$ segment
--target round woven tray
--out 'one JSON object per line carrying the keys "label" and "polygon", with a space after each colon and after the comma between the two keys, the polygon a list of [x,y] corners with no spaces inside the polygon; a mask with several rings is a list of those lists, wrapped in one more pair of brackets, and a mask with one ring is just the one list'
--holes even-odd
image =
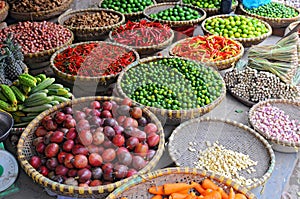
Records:
{"label": "round woven tray", "polygon": [[[193,26],[200,23],[200,22],[206,18],[206,13],[203,9],[187,4],[185,4],[173,2],[174,3],[162,3],[146,7],[143,13],[146,17],[148,19],[152,21],[157,21],[161,23],[170,25],[172,27]],[[154,19],[150,17],[150,14],[157,13],[163,10],[165,10],[174,7],[175,5],[184,6],[191,8],[197,11],[201,14],[201,18],[185,21],[171,21],[158,19]]]}
{"label": "round woven tray", "polygon": [[[252,45],[256,45],[262,42],[268,37],[272,35],[272,29],[270,25],[266,22],[262,20],[259,21],[264,24],[269,30],[269,32],[262,35],[258,37],[250,38],[230,38],[237,41],[238,41],[243,44],[244,47],[251,47]],[[218,15],[207,18],[203,21],[201,25],[202,29],[205,34],[213,34],[205,28],[205,24],[207,20],[215,18],[227,18],[232,15],[228,15],[224,14],[226,15]],[[247,17],[249,17],[248,15]],[[250,18],[252,18],[251,16]]]}
{"label": "round woven tray", "polygon": [[69,47],[74,47],[82,44],[95,43],[107,43],[116,46],[120,46],[130,51],[133,51],[135,55],[136,59],[135,61],[128,66],[126,67],[137,65],[139,61],[139,54],[133,49],[127,46],[115,43],[108,42],[102,41],[91,41],[89,42],[84,42],[73,44],[69,46],[67,46],[55,52],[52,56],[50,60],[50,65],[53,71],[56,76],[62,83],[70,86],[70,85],[74,86],[75,85],[83,89],[88,90],[93,90],[97,91],[98,85],[102,85],[107,86],[115,82],[118,76],[118,74],[114,75],[102,76],[93,77],[81,76],[80,75],[74,76],[70,74],[63,72],[56,68],[54,64],[54,60],[57,55],[65,50]]}
{"label": "round woven tray", "polygon": [[148,174],[141,175],[131,180],[127,183],[123,185],[110,194],[106,199],[120,199],[123,197],[130,199],[137,198],[141,199],[142,198],[150,198],[154,195],[148,193],[148,190],[150,187],[155,185],[158,186],[168,183],[177,183],[181,182],[186,183],[196,182],[198,183],[202,182],[205,178],[209,178],[215,183],[222,188],[228,193],[231,186],[235,192],[239,193],[243,193],[248,199],[257,199],[257,197],[246,188],[239,185],[233,182],[232,180],[216,174],[202,170],[189,168],[182,168],[176,167],[178,168],[168,168],[155,171]]}
{"label": "round woven tray", "polygon": [[282,28],[286,27],[293,22],[298,21],[300,18],[300,9],[298,9],[289,5],[285,5],[285,6],[290,7],[298,11],[299,15],[295,17],[291,18],[274,18],[259,16],[260,15],[250,13],[245,10],[242,4],[241,3],[240,8],[241,12],[246,15],[260,19],[268,23],[271,27],[276,28]]}
{"label": "round woven tray", "polygon": [[[136,20],[143,17],[143,11],[138,11],[140,12],[127,13],[123,13],[127,21],[128,20]],[[100,8],[101,6],[101,5],[104,0],[100,0],[100,1],[98,5]],[[151,1],[154,3],[155,6],[156,2],[155,0],[154,0]]]}
{"label": "round woven tray", "polygon": [[249,107],[252,107],[255,103],[256,105],[256,103],[245,99],[237,95],[230,91],[232,90],[228,89],[226,90],[235,98],[243,104]]}
{"label": "round woven tray", "polygon": [[[154,54],[154,53],[164,49],[168,47],[172,42],[174,38],[174,33],[172,29],[170,29],[171,36],[168,39],[161,43],[157,45],[147,46],[129,46],[131,47],[139,53],[139,55],[143,56],[144,55],[149,55]],[[110,40],[114,42],[115,42],[114,39],[112,35],[113,31],[110,31],[109,36]]]}
{"label": "round woven tray", "polygon": [[[64,102],[49,109],[43,112],[34,119],[27,127],[22,134],[17,147],[17,152],[18,158],[22,167],[29,176],[37,183],[44,187],[49,189],[53,192],[62,195],[75,197],[82,198],[103,198],[105,197],[116,188],[125,183],[129,181],[129,178],[113,183],[107,185],[91,187],[84,187],[72,186],[58,183],[49,179],[41,174],[30,165],[28,161],[31,156],[35,155],[35,150],[33,149],[32,142],[35,137],[34,131],[39,125],[42,119],[43,118],[48,115],[53,115],[56,111],[61,109],[67,106],[73,105],[77,105],[90,102],[90,101],[97,100],[103,101],[112,100],[116,101],[117,103],[121,103],[122,99],[113,97],[99,96],[94,97],[85,97],[76,99],[72,101]],[[155,167],[163,153],[164,149],[164,135],[162,125],[153,113],[146,109],[143,109],[143,113],[150,119],[152,123],[156,124],[158,128],[158,133],[160,136],[160,141],[158,147],[154,156],[144,168],[140,170],[138,174],[142,174],[148,172]]]}
{"label": "round woven tray", "polygon": [[62,5],[51,10],[42,11],[36,12],[20,12],[10,11],[10,16],[15,19],[19,21],[41,21],[52,18],[56,16],[57,16],[63,12],[68,9],[73,2],[73,0],[65,0],[63,4]]}
{"label": "round woven tray", "polygon": [[[185,110],[175,110],[161,109],[159,108],[146,106],[141,104],[141,106],[144,106],[154,113],[161,121],[161,122],[172,125],[176,125],[179,124],[184,121],[197,117],[204,115],[204,114],[209,112],[214,108],[221,103],[224,98],[225,98],[226,92],[225,84],[221,76],[220,77],[222,80],[224,86],[223,87],[220,95],[216,100],[209,104],[200,108],[189,109]],[[128,97],[123,91],[121,87],[121,82],[125,73],[132,68],[137,66],[132,66],[134,67],[128,67],[120,73],[120,74],[117,81],[116,89],[117,95],[118,95],[123,98],[128,98]],[[168,58],[173,58],[171,57],[152,56],[154,57],[143,58],[145,59],[140,60],[140,63],[145,63],[154,61],[159,59]],[[192,61],[192,60],[184,58],[180,58],[182,59]]]}
{"label": "round woven tray", "polygon": [[6,18],[8,14],[9,6],[9,5],[6,1],[5,3],[5,7],[0,10],[0,22],[4,21]]}
{"label": "round woven tray", "polygon": [[[228,59],[219,61],[211,62],[203,62],[208,66],[210,66],[215,67],[220,70],[228,69],[229,68],[233,66],[234,66],[235,63],[239,61],[239,59],[243,56],[244,52],[244,48],[242,44],[240,42],[236,41],[233,42],[237,43],[240,47],[240,49],[241,49],[239,54],[235,56]],[[190,40],[194,38],[192,37],[188,37],[188,38],[181,40],[177,41],[176,43],[172,44],[170,48],[169,53],[172,56],[180,56],[173,52],[173,50],[179,43],[179,45],[187,40]],[[226,38],[230,40],[232,39]],[[195,61],[199,61],[201,60],[197,60]]]}
{"label": "round woven tray", "polygon": [[[87,9],[83,9],[71,11],[65,13],[59,16],[58,21],[59,24],[64,26],[70,29],[74,34],[77,41],[86,41],[99,40],[103,40],[107,39],[109,31],[113,30],[113,29],[118,27],[125,22],[125,17],[122,13],[112,10],[100,8],[91,8]],[[91,14],[100,12],[102,11],[107,13],[111,13],[120,17],[120,21],[117,23],[113,25],[101,27],[96,27],[92,28],[86,27],[67,26],[63,23],[67,20],[75,15],[79,15],[87,13],[91,13]]]}
{"label": "round woven tray", "polygon": [[290,116],[290,119],[294,119],[300,121],[300,115],[298,114],[300,110],[300,101],[287,100],[281,99],[270,99],[258,103],[251,108],[249,112],[249,122],[256,131],[258,132],[268,140],[271,144],[274,150],[281,152],[292,153],[297,152],[300,150],[298,149],[300,146],[300,142],[290,142],[273,138],[268,134],[255,125],[255,121],[253,119],[255,111],[260,107],[270,104],[277,107],[282,110],[288,115]]}
{"label": "round woven tray", "polygon": [[[257,171],[250,174],[246,171],[240,171],[239,174],[247,179],[257,178],[258,180],[247,186],[248,189],[252,189],[265,183],[269,177],[270,177],[275,165],[275,156],[271,147],[265,139],[259,134],[247,126],[237,122],[223,119],[209,118],[197,118],[183,123],[175,129],[169,139],[168,149],[172,160],[176,163],[177,166],[186,167],[195,167],[194,163],[198,161],[199,151],[207,148],[206,142],[208,141],[212,144],[217,141],[227,149],[249,155],[250,159],[259,163],[253,168]],[[197,144],[192,146],[196,150],[194,151],[188,150],[190,141]]]}

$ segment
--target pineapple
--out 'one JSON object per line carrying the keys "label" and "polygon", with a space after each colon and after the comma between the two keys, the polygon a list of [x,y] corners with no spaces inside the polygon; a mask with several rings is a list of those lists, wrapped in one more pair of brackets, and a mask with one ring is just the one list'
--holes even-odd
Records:
{"label": "pineapple", "polygon": [[24,57],[22,52],[21,47],[15,40],[12,35],[13,34],[9,34],[6,39],[5,39],[3,43],[5,47],[7,47],[12,53],[15,59],[19,60],[24,61]]}

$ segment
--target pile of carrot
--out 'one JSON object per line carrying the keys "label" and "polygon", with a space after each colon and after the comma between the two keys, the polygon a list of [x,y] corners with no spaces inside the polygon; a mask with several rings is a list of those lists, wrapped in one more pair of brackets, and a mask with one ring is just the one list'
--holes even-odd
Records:
{"label": "pile of carrot", "polygon": [[235,192],[231,186],[230,190],[228,195],[221,187],[220,187],[212,181],[210,179],[206,178],[200,183],[192,182],[191,184],[185,183],[167,183],[163,185],[159,186],[153,186],[148,189],[148,192],[154,195],[151,199],[247,199],[247,197],[243,194],[239,193],[235,193]]}

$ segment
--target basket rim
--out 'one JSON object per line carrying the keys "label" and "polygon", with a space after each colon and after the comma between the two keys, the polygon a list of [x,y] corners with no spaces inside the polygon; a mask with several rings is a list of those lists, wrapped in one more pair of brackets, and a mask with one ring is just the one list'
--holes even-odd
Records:
{"label": "basket rim", "polygon": [[[62,14],[58,17],[58,22],[59,24],[68,28],[73,31],[88,31],[86,30],[93,31],[99,31],[111,29],[119,26],[125,22],[125,15],[120,12],[114,10],[102,8],[86,8],[88,9],[84,9],[72,10],[68,11]],[[97,27],[91,27],[93,28],[86,27],[82,27],[70,26],[64,25],[64,22],[67,20],[63,19],[68,16],[73,15],[73,16],[79,13],[92,12],[92,13],[97,12],[101,12],[99,11],[110,12],[120,16],[121,18],[119,22],[115,24],[107,26]]]}
{"label": "basket rim", "polygon": [[235,98],[245,105],[249,107],[251,107],[257,103],[258,102],[253,102],[245,99],[233,93],[230,88],[227,87],[228,92]]}
{"label": "basket rim", "polygon": [[[241,42],[241,43],[246,42],[258,41],[263,40],[270,36],[271,36],[272,32],[272,27],[266,22],[260,19],[257,19],[267,27],[269,31],[266,33],[257,37],[249,38],[231,38],[234,40]],[[222,14],[220,15],[216,15],[206,18],[201,24],[201,28],[202,28],[204,32],[206,32],[210,34],[213,34],[205,28],[205,25],[206,21],[211,19],[218,18],[227,18],[231,16],[245,16],[243,17],[254,19],[255,17],[233,14],[235,15],[226,14]]]}
{"label": "basket rim", "polygon": [[[171,35],[168,39],[163,42],[156,45],[146,46],[136,46],[126,45],[138,51],[151,49],[160,48],[161,48],[167,45],[173,41],[174,37],[174,32],[170,27],[169,32],[170,30]],[[119,43],[114,40],[114,39],[112,35],[115,30],[111,31],[109,33],[109,39],[114,42],[117,43]],[[152,27],[147,27],[150,28],[154,28]],[[123,27],[126,25],[122,25]],[[121,44],[120,42],[119,44]],[[123,43],[122,45],[124,45]]]}
{"label": "basket rim", "polygon": [[[214,107],[220,103],[225,97],[226,93],[226,88],[225,83],[223,79],[218,71],[211,67],[209,68],[218,73],[223,85],[221,91],[220,96],[211,103],[202,107],[198,108],[187,109],[175,110],[163,109],[154,107],[150,107],[143,104],[141,104],[133,100],[136,103],[147,108],[153,112],[162,112],[167,114],[168,116],[173,114],[180,115],[184,115],[189,112],[195,111],[204,110],[208,107]],[[123,91],[121,87],[121,82],[123,77],[126,72],[132,68],[137,67],[140,63],[144,63],[152,61],[159,59],[170,58],[177,58],[201,64],[201,63],[187,58],[175,56],[151,56],[153,57],[149,57],[141,59],[137,65],[131,67],[127,67],[126,69],[121,72],[117,80],[116,88],[121,97],[126,98],[130,98]],[[204,64],[203,67],[209,67]]]}
{"label": "basket rim", "polygon": [[[253,14],[245,10],[243,5],[241,4],[239,5],[241,10],[248,15],[252,17],[253,17],[266,21],[298,21],[296,20],[300,19],[300,9],[294,7],[290,5],[282,4],[284,5],[287,7],[288,7],[292,8],[298,12],[298,15],[296,17],[288,18],[278,18],[266,17],[255,14]],[[279,3],[281,4],[283,3]]]}
{"label": "basket rim", "polygon": [[150,181],[158,177],[176,174],[183,174],[198,175],[217,181],[222,184],[226,186],[232,187],[234,190],[244,194],[247,198],[248,199],[257,199],[257,197],[248,189],[244,186],[242,186],[236,183],[230,179],[226,177],[217,174],[213,172],[208,171],[194,168],[186,167],[169,167],[161,169],[149,173],[147,174],[139,175],[132,179],[127,183],[121,186],[111,193],[106,199],[115,199],[123,192],[128,190],[136,185],[141,184],[147,181]]}
{"label": "basket rim", "polygon": [[[34,119],[30,123],[25,129],[21,135],[17,147],[17,157],[22,167],[29,176],[36,182],[45,187],[47,187],[55,191],[63,192],[74,192],[78,191],[78,193],[72,193],[74,194],[85,195],[83,194],[102,193],[106,191],[110,192],[124,183],[128,182],[133,176],[110,184],[92,187],[84,187],[74,186],[63,184],[53,181],[39,173],[38,171],[31,166],[26,158],[23,154],[23,149],[24,143],[27,137],[31,132],[34,127],[34,125],[39,124],[41,119],[45,116],[50,114],[66,106],[86,102],[92,100],[101,100],[99,101],[115,100],[120,102],[123,98],[104,96],[92,96],[88,97],[83,97],[72,100],[58,104],[49,109],[42,112]],[[162,155],[164,151],[164,146],[165,142],[164,135],[164,131],[162,125],[154,114],[146,108],[142,108],[143,112],[144,113],[151,118],[152,122],[156,124],[158,128],[160,139],[158,147],[154,156],[145,167],[138,171],[139,174],[145,173],[149,171],[155,167]],[[134,107],[139,105],[133,102]]]}
{"label": "basket rim", "polygon": [[[241,48],[240,53],[234,56],[224,60],[214,61],[207,62],[203,61],[205,64],[212,65],[217,64],[215,65],[220,65],[225,64],[229,62],[234,62],[238,59],[239,59],[243,56],[244,52],[244,48],[242,44],[239,41],[228,38],[221,36],[218,37],[222,37],[235,43]],[[174,48],[182,42],[187,41],[185,40],[190,40],[194,38],[200,37],[204,37],[206,36],[199,35],[192,37],[188,37],[184,39],[178,41],[171,45],[169,50],[169,54],[172,56],[178,56],[180,55],[175,55],[177,54],[173,52]],[[213,35],[211,36],[215,36],[217,35]]]}
{"label": "basket rim", "polygon": [[276,139],[271,137],[271,136],[255,126],[254,124],[253,117],[254,113],[256,109],[267,104],[275,105],[277,104],[294,105],[300,107],[300,101],[284,99],[270,99],[266,100],[259,102],[252,107],[249,111],[248,116],[248,120],[251,126],[267,140],[280,145],[285,146],[291,147],[295,147],[296,149],[300,147],[300,141],[298,142],[293,142],[280,139]]}
{"label": "basket rim", "polygon": [[60,11],[61,8],[67,6],[65,5],[69,5],[75,0],[65,0],[62,5],[59,6],[53,9],[49,10],[40,11],[34,12],[15,12],[17,11],[10,10],[10,14],[15,15],[13,14],[18,15],[25,15],[29,16],[36,15],[44,15],[59,11]]}
{"label": "basket rim", "polygon": [[50,61],[50,66],[53,70],[54,73],[58,75],[68,79],[74,81],[78,79],[82,81],[98,81],[114,78],[118,76],[121,72],[117,74],[113,75],[103,76],[98,76],[94,77],[90,76],[74,75],[69,74],[61,71],[54,65],[54,60],[57,55],[70,47],[72,47],[72,48],[80,45],[94,43],[99,43],[97,44],[105,43],[111,45],[118,46],[134,52],[136,59],[133,63],[129,64],[125,69],[131,66],[137,65],[139,61],[140,58],[138,53],[132,48],[131,47],[116,43],[104,41],[87,41],[85,42],[81,42],[69,45],[66,46],[58,50],[51,56]]}
{"label": "basket rim", "polygon": [[254,183],[252,185],[248,186],[244,185],[249,189],[252,189],[264,184],[270,177],[275,167],[275,154],[271,146],[266,139],[254,130],[247,126],[241,123],[237,122],[233,120],[221,118],[213,117],[203,117],[199,118],[195,118],[188,121],[182,123],[177,127],[175,128],[173,132],[169,138],[169,143],[167,149],[173,162],[178,166],[180,166],[173,154],[171,149],[169,148],[172,148],[172,142],[174,142],[174,137],[175,139],[176,134],[180,133],[182,128],[192,123],[208,122],[212,121],[213,122],[220,122],[228,124],[234,126],[238,127],[249,133],[254,135],[265,147],[268,152],[269,155],[271,160],[270,161],[268,169],[263,176]]}
{"label": "basket rim", "polygon": [[[168,2],[166,3],[161,3],[148,6],[144,9],[143,14],[148,20],[153,21],[157,21],[161,23],[168,24],[171,26],[181,26],[198,24],[199,23],[206,18],[207,14],[205,10],[201,8],[189,4],[185,4],[180,2]],[[150,16],[147,12],[150,9],[157,7],[169,6],[173,6],[174,5],[185,6],[193,9],[199,12],[201,12],[202,16],[199,18],[191,20],[181,21],[172,21],[159,19],[155,19],[151,17]]]}
{"label": "basket rim", "polygon": [[[122,13],[124,16],[128,18],[129,17],[136,17],[142,15],[143,15],[143,11],[137,11],[139,12],[126,13]],[[101,9],[101,4],[102,4],[104,0],[100,0],[98,4],[98,8],[99,6]],[[150,0],[154,3],[152,4],[155,5],[158,3],[154,0]]]}

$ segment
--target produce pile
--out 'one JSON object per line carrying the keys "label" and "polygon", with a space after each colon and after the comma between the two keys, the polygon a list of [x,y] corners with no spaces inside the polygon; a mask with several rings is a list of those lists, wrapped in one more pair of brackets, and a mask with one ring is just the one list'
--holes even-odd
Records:
{"label": "produce pile", "polygon": [[203,62],[214,62],[229,59],[236,56],[241,53],[241,46],[237,44],[234,40],[219,36],[210,35],[208,36],[197,36],[180,41],[179,43],[172,48],[171,53],[174,55],[184,57]]}
{"label": "produce pile", "polygon": [[2,0],[0,2],[0,9],[1,9],[5,8],[6,4],[4,0],[3,2]]}
{"label": "produce pile", "polygon": [[111,12],[104,11],[100,11],[100,12],[91,13],[87,12],[83,14],[77,14],[67,19],[64,23],[64,25],[73,27],[84,28],[89,28],[104,27],[112,25],[117,24],[121,19],[120,15],[115,14]]}
{"label": "produce pile", "polygon": [[73,47],[71,46],[59,53],[57,55],[54,59],[54,66],[62,72],[72,75],[78,75],[90,77],[95,77],[112,75],[116,75],[122,71],[122,69],[133,63],[136,59],[134,52],[130,51],[123,47],[103,42],[101,43],[95,43],[91,42],[77,45]]}
{"label": "produce pile", "polygon": [[167,41],[171,36],[171,30],[169,26],[156,22],[149,22],[145,20],[142,20],[138,22],[133,22],[129,21],[124,25],[116,29],[112,32],[112,39],[118,43],[130,46],[140,47],[143,46],[149,46],[158,45]]}
{"label": "produce pile", "polygon": [[54,9],[58,7],[62,6],[65,1],[63,0],[43,0],[39,1],[33,0],[23,0],[21,1],[13,1],[12,5],[11,6],[12,11],[16,12],[25,13],[33,12],[46,11]]}
{"label": "produce pile", "polygon": [[136,67],[132,68],[125,73],[121,81],[121,87],[124,93],[132,99],[144,105],[159,108],[175,110],[199,108],[211,103],[221,95],[223,87],[222,79],[218,73],[218,72],[208,67],[203,66],[198,63],[178,58],[163,58],[158,60],[140,64]]}
{"label": "produce pile", "polygon": [[19,75],[17,80],[10,86],[3,84],[0,85],[0,109],[5,111],[11,113],[14,119],[14,127],[25,127],[38,115],[45,110],[49,109],[53,106],[65,101],[69,100],[72,96],[68,89],[63,87],[63,85],[54,83],[55,78],[49,78],[44,74],[40,74],[34,77],[26,73],[22,73],[24,74]]}
{"label": "produce pile", "polygon": [[67,106],[51,115],[45,116],[34,133],[36,137],[33,142],[37,155],[30,157],[29,163],[43,175],[54,181],[65,184],[83,187],[92,186],[98,186],[112,183],[131,176],[144,168],[149,161],[153,158],[156,152],[160,139],[157,125],[152,123],[140,107],[132,106],[132,102],[128,99],[124,99],[120,104],[115,101],[91,101],[87,103],[78,104],[71,107]]}
{"label": "produce pile", "polygon": [[204,26],[211,34],[223,36],[231,38],[251,38],[258,37],[269,32],[269,30],[265,24],[258,19],[241,15],[233,15],[235,16],[223,17],[218,17],[208,18],[205,22]]}
{"label": "produce pile", "polygon": [[171,21],[185,21],[197,19],[201,17],[202,15],[196,10],[186,6],[175,5],[175,6],[158,12],[156,13],[150,14],[150,17],[154,19],[166,20]]}
{"label": "produce pile", "polygon": [[254,14],[265,17],[274,18],[291,18],[295,17],[299,15],[299,12],[295,9],[287,6],[281,3],[275,2],[271,2],[264,5],[260,6],[256,8],[252,8],[252,9],[245,8],[246,11],[252,14]]}
{"label": "produce pile", "polygon": [[20,22],[15,25],[9,26],[6,28],[0,30],[0,41],[2,41],[6,38],[8,34],[12,33],[17,43],[19,43],[22,47],[22,51],[24,55],[31,53],[35,53],[54,48],[61,46],[71,39],[72,34],[70,30],[67,29],[60,25],[50,22],[42,21],[44,22],[33,22],[27,21],[25,22]]}
{"label": "produce pile", "polygon": [[297,120],[291,119],[289,115],[275,105],[267,104],[256,109],[255,109],[251,119],[253,126],[260,131],[265,133],[266,134],[272,139],[285,141],[293,143],[297,143],[300,142],[300,122]]}
{"label": "produce pile", "polygon": [[154,4],[152,0],[142,0],[144,1],[136,0],[103,0],[101,4],[102,9],[103,8],[107,8],[112,9],[118,11],[122,13],[128,14],[138,12],[142,12],[146,7]]}
{"label": "produce pile", "polygon": [[[221,4],[221,0],[183,0],[183,3],[195,5],[193,6],[197,6],[201,8],[220,8]],[[233,0],[232,0],[232,4],[233,4],[237,1]]]}

